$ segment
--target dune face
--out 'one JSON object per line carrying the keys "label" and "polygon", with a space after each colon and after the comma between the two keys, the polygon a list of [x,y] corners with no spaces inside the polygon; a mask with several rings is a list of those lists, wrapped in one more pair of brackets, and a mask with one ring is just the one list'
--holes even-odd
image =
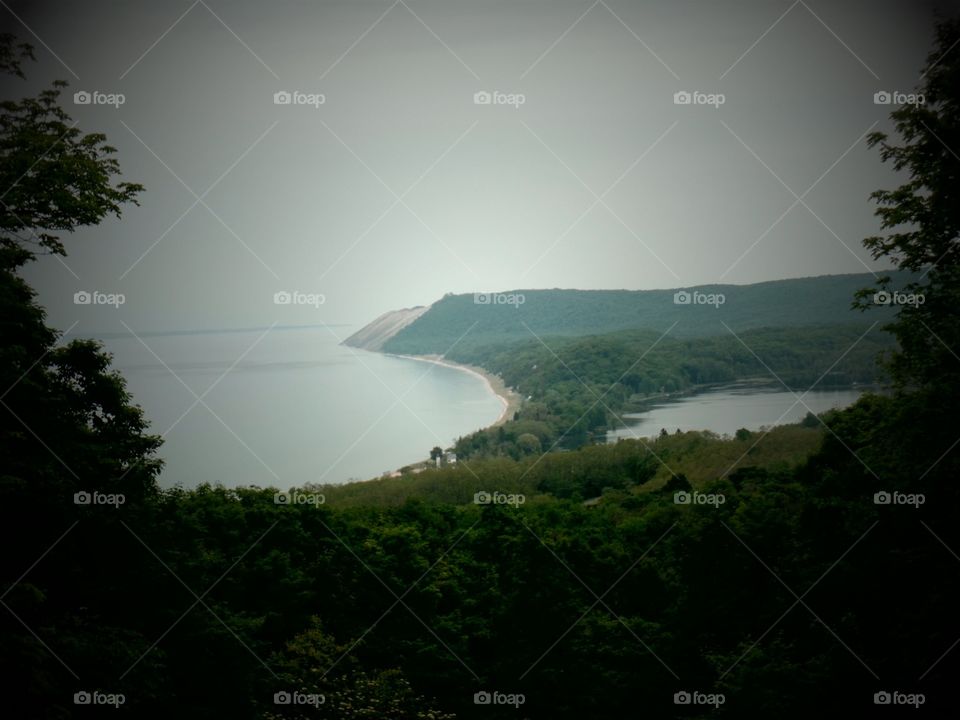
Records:
{"label": "dune face", "polygon": [[343,344],[352,347],[373,351],[379,351],[383,348],[384,344],[401,330],[416,320],[428,310],[431,306],[420,306],[412,308],[406,308],[385,313],[344,340]]}

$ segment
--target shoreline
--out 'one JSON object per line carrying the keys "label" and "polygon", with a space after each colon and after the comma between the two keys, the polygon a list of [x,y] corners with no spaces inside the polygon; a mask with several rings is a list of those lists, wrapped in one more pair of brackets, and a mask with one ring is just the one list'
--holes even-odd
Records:
{"label": "shoreline", "polygon": [[458,363],[448,360],[439,355],[411,355],[387,354],[396,357],[426,362],[466,372],[479,378],[484,381],[488,388],[500,401],[503,407],[499,417],[492,423],[477,429],[482,430],[498,426],[503,424],[512,418],[514,413],[519,410],[522,400],[521,396],[515,391],[507,387],[501,378],[480,367]]}

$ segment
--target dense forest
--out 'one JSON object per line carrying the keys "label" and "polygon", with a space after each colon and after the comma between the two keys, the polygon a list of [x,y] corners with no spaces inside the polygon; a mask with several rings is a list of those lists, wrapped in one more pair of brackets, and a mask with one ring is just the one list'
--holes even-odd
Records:
{"label": "dense forest", "polygon": [[[960,549],[956,408],[960,402],[960,243],[960,158],[960,65],[960,23],[943,21],[923,75],[926,106],[903,105],[892,112],[897,138],[874,132],[868,142],[905,175],[904,185],[873,195],[885,234],[864,240],[868,250],[910,274],[906,288],[927,298],[884,319],[891,340],[861,347],[882,350],[892,390],[798,425],[724,439],[696,432],[522,457],[481,457],[418,475],[335,487],[158,489],[159,443],[98,343],[61,340],[19,272],[40,253],[65,254],[69,232],[121,213],[144,189],[119,180],[120,165],[103,135],[82,133],[57,102],[64,85],[0,108],[0,184],[9,189],[0,208],[0,397],[1,669],[5,682],[4,712],[8,717],[267,718],[734,718],[883,717],[905,711],[943,719],[958,716]],[[648,339],[647,334],[604,335],[551,344],[555,356],[529,342],[470,356],[537,397],[545,412],[563,415],[550,393],[580,393],[563,375],[564,365],[601,392],[640,395],[672,381],[679,388],[716,376],[761,373],[728,337],[666,345],[635,378],[620,380]],[[830,332],[810,327],[809,347],[796,348],[775,328],[748,335],[773,367],[803,385],[811,362],[826,371],[840,354]],[[5,36],[0,43],[0,71],[22,77],[31,51]],[[853,354],[842,370],[850,379],[868,371],[867,356]],[[873,321],[872,296],[884,282],[851,296]]]}
{"label": "dense forest", "polygon": [[[382,350],[399,354],[465,354],[482,351],[483,347],[539,337],[603,335],[628,330],[649,330],[679,338],[701,338],[761,328],[796,328],[863,323],[863,318],[852,307],[853,293],[875,280],[873,275],[865,273],[772,281],[746,285],[715,285],[675,290],[517,290],[501,293],[481,293],[473,295],[448,295],[435,302],[430,309],[387,341]],[[915,275],[907,271],[890,272],[890,290],[903,290]],[[869,322],[893,320],[896,309],[889,305],[878,305]]]}

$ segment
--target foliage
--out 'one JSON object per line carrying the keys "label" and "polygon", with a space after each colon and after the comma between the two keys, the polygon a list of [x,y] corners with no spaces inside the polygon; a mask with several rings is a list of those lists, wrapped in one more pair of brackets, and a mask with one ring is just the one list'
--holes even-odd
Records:
{"label": "foliage", "polygon": [[[874,257],[893,260],[898,267],[916,274],[904,292],[922,297],[923,302],[901,306],[895,321],[888,325],[902,348],[890,357],[890,366],[899,386],[954,393],[960,388],[960,364],[956,360],[955,348],[960,347],[960,326],[956,321],[960,298],[960,159],[955,148],[960,147],[960,60],[952,51],[960,40],[960,19],[944,20],[937,28],[937,45],[928,58],[922,76],[925,82],[920,90],[925,103],[903,105],[891,113],[901,144],[893,144],[885,133],[875,131],[869,138],[870,146],[879,146],[881,158],[908,177],[896,190],[877,190],[872,196],[878,206],[875,211],[888,235],[867,238],[864,243]],[[860,306],[865,309],[872,306],[873,293],[878,289],[889,290],[893,281],[887,276],[876,286],[859,292]]]}
{"label": "foliage", "polygon": [[[6,266],[22,264],[33,257],[34,250],[62,255],[65,251],[58,233],[97,224],[110,214],[120,217],[122,205],[134,203],[143,186],[135,183],[114,182],[120,171],[114,148],[106,144],[106,136],[100,133],[83,134],[60,105],[60,94],[66,83],[57,80],[37,97],[0,102],[0,187],[5,188],[0,207],[0,248],[5,253]],[[12,35],[0,35],[0,71],[23,76],[19,61],[32,57],[32,49],[27,45],[16,46]]]}

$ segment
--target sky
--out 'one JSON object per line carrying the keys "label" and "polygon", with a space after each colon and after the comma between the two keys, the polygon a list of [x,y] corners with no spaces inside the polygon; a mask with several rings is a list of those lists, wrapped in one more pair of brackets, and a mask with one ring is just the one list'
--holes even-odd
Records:
{"label": "sky", "polygon": [[953,4],[908,1],[743,0],[739,2],[542,0],[523,1],[401,0],[298,1],[6,0],[0,4],[0,31],[13,32],[37,48],[26,80],[1,80],[5,99],[34,94],[57,78],[71,83],[61,102],[83,130],[105,132],[117,152],[125,179],[146,185],[140,206],[66,238],[67,258],[43,257],[24,271],[55,326],[93,333],[332,323],[360,325],[388,310],[432,303],[444,294],[535,288],[669,288],[882,270],[860,243],[880,230],[869,195],[898,181],[864,140],[870,130],[890,130],[890,105],[875,103],[876,92],[913,93],[932,42],[934,12],[954,13]]}

